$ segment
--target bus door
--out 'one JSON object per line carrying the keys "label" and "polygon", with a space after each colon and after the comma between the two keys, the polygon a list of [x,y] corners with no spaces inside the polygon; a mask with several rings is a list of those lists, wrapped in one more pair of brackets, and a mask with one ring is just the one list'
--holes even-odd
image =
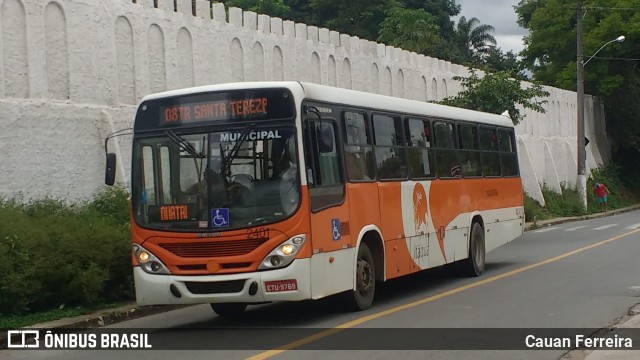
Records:
{"label": "bus door", "polygon": [[304,131],[306,172],[310,205],[311,243],[313,248],[312,267],[312,292],[314,298],[352,288],[351,277],[343,273],[347,268],[350,273],[353,260],[349,251],[342,251],[353,247],[349,230],[348,206],[345,194],[345,187],[341,161],[337,121],[331,118],[321,118],[320,112],[309,112],[304,123]]}

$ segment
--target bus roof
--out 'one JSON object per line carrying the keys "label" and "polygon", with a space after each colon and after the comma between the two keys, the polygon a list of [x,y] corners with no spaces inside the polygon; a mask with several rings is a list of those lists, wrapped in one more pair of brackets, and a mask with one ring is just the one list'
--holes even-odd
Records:
{"label": "bus roof", "polygon": [[187,95],[204,92],[210,92],[226,90],[235,90],[255,88],[269,88],[276,87],[287,88],[296,93],[302,92],[304,98],[319,101],[323,101],[357,107],[363,107],[383,111],[397,112],[441,118],[471,121],[506,127],[513,127],[513,123],[507,115],[500,115],[407,99],[388,96],[347,89],[333,87],[311,83],[291,81],[266,81],[262,82],[241,82],[201,86],[168,91],[145,96],[141,102],[150,100]]}

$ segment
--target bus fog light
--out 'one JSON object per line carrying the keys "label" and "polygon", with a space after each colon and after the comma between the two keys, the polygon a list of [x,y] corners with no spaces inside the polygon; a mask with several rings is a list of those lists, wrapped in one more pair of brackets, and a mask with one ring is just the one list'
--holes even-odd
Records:
{"label": "bus fog light", "polygon": [[275,256],[271,256],[270,260],[270,264],[275,267],[279,266],[282,261],[281,257],[276,255]]}
{"label": "bus fog light", "polygon": [[296,248],[294,245],[288,244],[286,244],[282,246],[281,250],[284,255],[290,255],[295,252]]}

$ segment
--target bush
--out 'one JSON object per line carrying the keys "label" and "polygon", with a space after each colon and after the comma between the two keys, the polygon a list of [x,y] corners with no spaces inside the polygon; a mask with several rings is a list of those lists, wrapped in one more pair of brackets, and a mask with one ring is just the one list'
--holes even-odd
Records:
{"label": "bush", "polygon": [[70,206],[59,200],[49,199],[19,205],[14,201],[0,201],[0,315],[22,314],[58,308],[62,305],[85,305],[118,301],[131,299],[133,294],[130,254],[128,193],[122,188],[110,188],[97,194],[93,201],[79,206]]}
{"label": "bush", "polygon": [[526,194],[524,194],[524,201],[525,221],[530,222],[548,219],[550,216],[549,212],[543,207],[535,200]]}
{"label": "bush", "polygon": [[611,192],[607,195],[608,201],[608,208],[613,209],[628,206],[638,202],[637,194],[628,188],[631,184],[625,184],[624,180],[626,180],[622,166],[614,163],[611,163],[606,166],[592,171],[592,177],[587,184],[587,190],[589,206],[597,211],[599,206],[592,190],[595,182],[604,183]]}
{"label": "bush", "polygon": [[576,190],[562,187],[561,193],[555,192],[543,185],[542,192],[546,203],[546,207],[552,216],[560,217],[577,216],[586,214],[579,200],[579,197]]}
{"label": "bush", "polygon": [[595,182],[605,183],[610,192],[608,199],[608,208],[611,209],[619,208],[638,203],[638,196],[625,185],[623,181],[625,179],[624,175],[623,168],[615,163],[611,163],[604,167],[592,171],[592,178],[587,181],[587,199],[588,207],[587,211],[584,210],[580,201],[576,189],[563,187],[561,193],[554,192],[543,184],[542,191],[546,203],[545,207],[540,206],[537,202],[525,194],[524,204],[525,210],[525,218],[528,223],[534,221],[534,217],[538,220],[548,219],[554,217],[560,217],[577,216],[599,212],[600,208],[593,193],[593,186]]}

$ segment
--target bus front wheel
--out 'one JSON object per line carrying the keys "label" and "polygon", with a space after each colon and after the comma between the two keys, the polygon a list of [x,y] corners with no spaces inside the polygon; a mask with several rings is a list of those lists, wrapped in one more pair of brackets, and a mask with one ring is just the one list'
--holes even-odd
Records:
{"label": "bus front wheel", "polygon": [[479,276],[484,272],[485,266],[485,237],[484,230],[478,222],[474,222],[471,228],[471,232],[469,240],[469,251],[468,258],[462,261],[461,266],[464,275],[471,277],[475,277]]}
{"label": "bus front wheel", "polygon": [[373,257],[369,248],[364,242],[359,247],[355,272],[356,286],[355,290],[348,292],[351,308],[357,311],[361,311],[370,308],[373,302],[376,281],[375,276],[375,270]]}
{"label": "bus front wheel", "polygon": [[211,307],[216,314],[222,317],[235,317],[240,316],[244,312],[247,307],[247,303],[210,303]]}

